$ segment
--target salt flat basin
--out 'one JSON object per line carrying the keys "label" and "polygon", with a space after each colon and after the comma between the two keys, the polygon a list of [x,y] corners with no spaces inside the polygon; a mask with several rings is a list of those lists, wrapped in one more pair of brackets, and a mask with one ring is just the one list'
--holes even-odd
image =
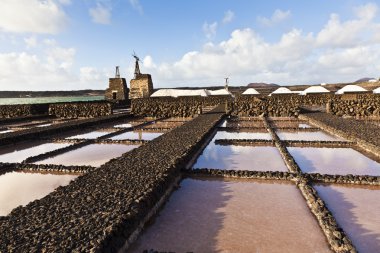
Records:
{"label": "salt flat basin", "polygon": [[92,144],[75,150],[67,152],[63,154],[40,161],[35,164],[58,164],[70,166],[82,166],[87,165],[96,167],[101,165],[113,158],[119,157],[124,153],[128,152],[133,149],[138,147],[139,145],[108,144],[107,144]]}
{"label": "salt flat basin", "polygon": [[319,195],[326,203],[330,211],[332,212],[338,223],[348,235],[359,252],[366,252],[370,253],[375,252],[379,252],[380,246],[380,218],[379,214],[380,206],[380,187],[331,185],[316,185],[315,187]]}
{"label": "salt flat basin", "polygon": [[39,199],[47,195],[59,186],[63,186],[68,185],[71,180],[75,179],[79,175],[60,175],[48,174],[34,173],[14,172],[10,172],[0,176],[0,216],[7,216],[11,211],[13,209],[20,205],[25,205],[34,200]]}
{"label": "salt flat basin", "polygon": [[0,130],[0,134],[8,133],[13,132],[15,131],[13,130],[2,130],[1,132]]}
{"label": "salt flat basin", "polygon": [[35,156],[41,154],[58,149],[69,146],[71,144],[65,143],[46,143],[42,144],[41,142],[33,142],[29,143],[26,143],[14,146],[3,148],[0,149],[0,162],[21,162],[27,158],[33,156]]}
{"label": "salt flat basin", "polygon": [[310,132],[293,132],[277,131],[277,134],[281,140],[294,140],[313,141],[343,141],[344,139],[330,135],[322,131]]}
{"label": "salt flat basin", "polygon": [[266,171],[287,171],[287,168],[281,157],[280,153],[276,147],[268,146],[255,146],[215,145],[214,143],[210,143],[199,157],[193,167],[194,168],[210,168],[232,170],[230,169],[239,170]]}
{"label": "salt flat basin", "polygon": [[102,131],[91,131],[91,132],[80,134],[68,137],[65,139],[95,139],[97,138],[111,133],[112,132]]}
{"label": "salt flat basin", "polygon": [[134,140],[152,140],[162,135],[164,133],[156,133],[140,131],[131,131],[109,138],[113,140],[123,140],[127,139]]}
{"label": "salt flat basin", "polygon": [[159,252],[272,252],[330,252],[326,241],[315,219],[312,215],[296,186],[290,183],[273,183],[266,181],[216,180],[186,179],[181,182],[181,188],[172,194],[169,200],[152,225],[147,228],[127,252],[142,252],[147,249],[153,249]]}
{"label": "salt flat basin", "polygon": [[219,139],[256,139],[273,140],[268,132],[232,132],[222,131],[218,131],[214,137],[214,140]]}
{"label": "salt flat basin", "polygon": [[369,158],[357,151],[351,148],[325,148],[303,147],[287,147],[290,153],[300,167],[302,171],[311,173],[332,174],[343,175],[347,174],[360,175],[373,175],[380,176],[380,163]]}
{"label": "salt flat basin", "polygon": [[129,128],[133,127],[133,125],[129,123],[123,123],[125,124],[120,124],[112,126],[115,128]]}

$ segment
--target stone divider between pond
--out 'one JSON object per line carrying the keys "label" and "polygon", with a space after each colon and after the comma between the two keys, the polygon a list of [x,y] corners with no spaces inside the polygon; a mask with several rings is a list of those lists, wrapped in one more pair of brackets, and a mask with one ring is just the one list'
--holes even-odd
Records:
{"label": "stone divider between pond", "polygon": [[180,175],[181,171],[209,136],[213,127],[220,122],[223,115],[224,108],[217,108],[210,112],[195,118],[191,121],[117,158],[112,160],[98,168],[77,178],[65,187],[58,187],[54,192],[39,200],[34,201],[23,207],[16,208],[4,219],[0,221],[0,230],[3,234],[0,238],[0,252],[59,252],[63,251],[80,252],[115,252],[122,247],[125,242],[139,227],[141,222]]}
{"label": "stone divider between pond", "polygon": [[50,135],[59,134],[73,130],[81,129],[103,123],[107,123],[118,120],[123,119],[127,119],[132,116],[126,115],[110,115],[96,118],[84,119],[66,122],[54,125],[43,127],[45,128],[34,128],[15,132],[5,133],[0,136],[0,146],[3,146],[20,142],[42,138],[45,138]]}
{"label": "stone divider between pond", "polygon": [[196,176],[205,176],[220,177],[233,178],[256,179],[279,180],[288,180],[295,181],[297,177],[297,174],[289,172],[275,171],[261,171],[239,170],[228,170],[208,168],[194,168],[190,170],[183,170],[187,175]]}
{"label": "stone divider between pond", "polygon": [[351,241],[342,229],[338,225],[334,217],[316,191],[310,184],[311,181],[305,176],[293,157],[286,148],[285,144],[281,141],[269,122],[265,117],[264,122],[273,139],[275,142],[276,146],[279,150],[282,157],[290,172],[292,172],[296,174],[297,187],[299,188],[311,211],[316,218],[329,243],[332,250],[338,253],[357,252]]}
{"label": "stone divider between pond", "polygon": [[380,185],[380,176],[358,175],[351,175],[353,174],[345,175],[333,175],[314,173],[311,173],[303,175],[314,182],[329,183],[345,184],[366,185],[376,185],[376,186]]}
{"label": "stone divider between pond", "polygon": [[111,115],[113,111],[112,104],[106,101],[92,101],[90,102],[86,101],[81,102],[56,103],[49,104],[48,109],[49,115],[54,115],[61,118],[80,118],[78,117],[90,118]]}
{"label": "stone divider between pond", "polygon": [[379,157],[380,157],[380,126],[379,126],[350,118],[343,118],[333,115],[325,113],[317,112],[319,113],[309,113],[301,115],[300,118],[308,120],[313,124],[319,127],[330,134],[337,135],[351,141],[356,143],[361,148]]}

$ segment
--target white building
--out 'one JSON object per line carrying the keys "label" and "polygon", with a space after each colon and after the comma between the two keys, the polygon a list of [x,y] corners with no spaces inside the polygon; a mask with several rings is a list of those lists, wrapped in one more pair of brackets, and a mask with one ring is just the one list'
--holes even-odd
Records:
{"label": "white building", "polygon": [[300,95],[305,95],[313,93],[315,94],[320,93],[329,93],[330,91],[325,88],[321,86],[313,86],[309,87],[300,93]]}
{"label": "white building", "polygon": [[368,91],[360,86],[356,85],[347,85],[337,91],[335,94],[340,94],[356,92],[364,92]]}
{"label": "white building", "polygon": [[375,89],[374,88],[373,93],[378,94],[380,94],[380,87],[379,87]]}
{"label": "white building", "polygon": [[253,88],[249,88],[243,92],[242,95],[256,95],[261,94],[255,89]]}
{"label": "white building", "polygon": [[270,94],[268,95],[271,96],[273,94],[293,94],[293,92],[289,89],[285,87],[281,87],[277,89]]}

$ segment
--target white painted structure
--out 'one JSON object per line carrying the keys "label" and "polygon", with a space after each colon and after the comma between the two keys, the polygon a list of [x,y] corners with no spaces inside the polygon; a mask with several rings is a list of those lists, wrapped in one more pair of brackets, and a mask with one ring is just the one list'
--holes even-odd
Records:
{"label": "white painted structure", "polygon": [[335,94],[341,94],[355,92],[364,92],[368,91],[360,86],[356,85],[347,85],[337,91]]}
{"label": "white painted structure", "polygon": [[253,88],[249,88],[243,92],[242,95],[254,95],[261,94],[255,89]]}
{"label": "white painted structure", "polygon": [[305,90],[300,93],[300,95],[306,95],[312,93],[329,93],[330,91],[325,88],[321,86],[312,86],[305,89]]}
{"label": "white painted structure", "polygon": [[293,92],[289,89],[285,87],[281,87],[277,89],[270,94],[268,95],[271,96],[273,94],[293,94]]}
{"label": "white painted structure", "polygon": [[380,87],[379,87],[375,89],[374,88],[373,93],[378,94],[380,94]]}

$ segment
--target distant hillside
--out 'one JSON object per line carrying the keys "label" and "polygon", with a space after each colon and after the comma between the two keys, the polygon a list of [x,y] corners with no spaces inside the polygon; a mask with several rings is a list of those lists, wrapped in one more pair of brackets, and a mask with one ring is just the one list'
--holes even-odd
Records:
{"label": "distant hillside", "polygon": [[273,83],[267,84],[269,83],[249,83],[247,86],[247,87],[252,88],[277,88],[280,86],[278,85]]}
{"label": "distant hillside", "polygon": [[0,98],[10,98],[31,97],[53,97],[72,96],[100,96],[104,95],[105,91],[106,90],[91,90],[89,89],[87,90],[64,91],[0,91]]}
{"label": "distant hillside", "polygon": [[358,83],[367,82],[370,80],[374,79],[376,78],[372,78],[364,77],[366,78],[362,78],[360,79],[355,81],[354,83]]}

